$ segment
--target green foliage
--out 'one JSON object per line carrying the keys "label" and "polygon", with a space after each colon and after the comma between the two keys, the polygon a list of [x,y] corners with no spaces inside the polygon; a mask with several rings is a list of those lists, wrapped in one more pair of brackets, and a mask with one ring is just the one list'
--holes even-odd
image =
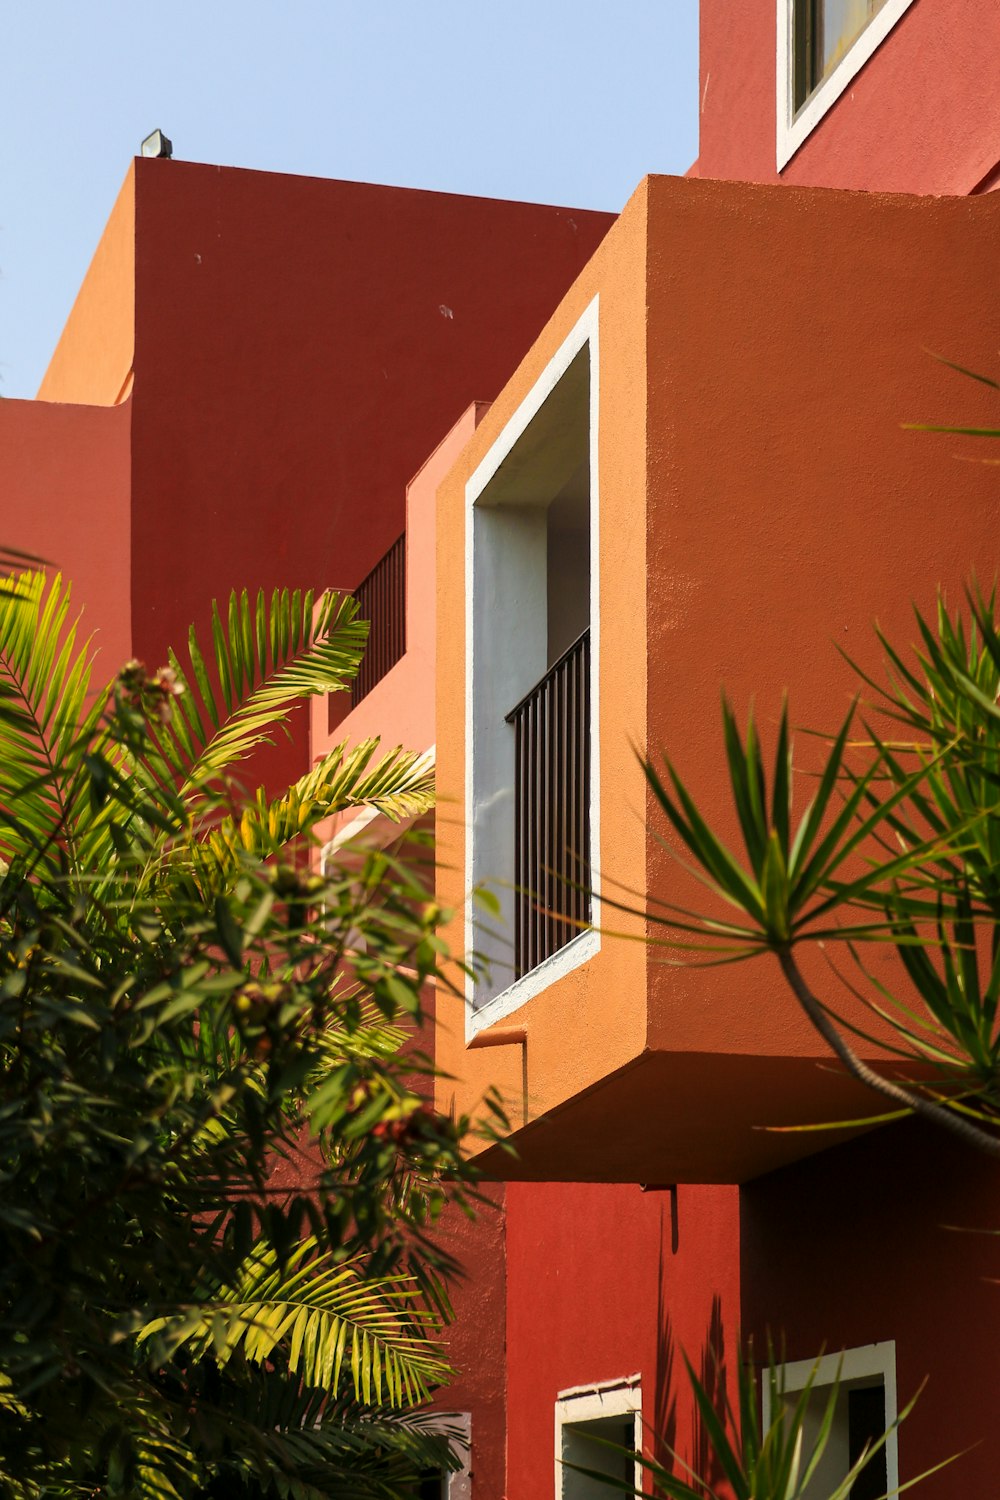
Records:
{"label": "green foliage", "polygon": [[423,762],[398,750],[378,760],[374,743],[335,751],[283,796],[246,798],[234,776],[304,695],[340,690],[356,670],[366,634],[349,599],[278,593],[269,600],[233,595],[225,618],[216,610],[210,657],[191,634],[188,673],[176,658],[156,675],[130,662],[108,692],[92,693],[92,664],[60,581],[27,574],[0,596],[0,1494],[21,1497],[400,1496],[423,1468],[451,1463],[446,1442],[405,1415],[448,1371],[437,1337],[448,1305],[429,1231],[449,1198],[468,1209],[472,1189],[459,1147],[466,1123],[435,1114],[416,1092],[421,1061],[399,1050],[421,1018],[421,990],[439,967],[438,915],[408,857],[355,850],[349,866],[310,872],[307,839],[320,820],[361,805],[407,819],[432,806],[432,782]]}

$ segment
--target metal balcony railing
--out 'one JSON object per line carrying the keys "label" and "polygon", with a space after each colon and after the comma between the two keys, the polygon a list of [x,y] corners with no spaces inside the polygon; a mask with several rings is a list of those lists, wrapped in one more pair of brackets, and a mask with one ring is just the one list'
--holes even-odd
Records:
{"label": "metal balcony railing", "polygon": [[[359,605],[359,617],[369,621],[369,635],[364,655],[350,691],[351,708],[355,708],[406,651],[406,538],[404,532],[354,590],[353,595]],[[329,729],[332,734],[344,715],[341,694],[331,694],[329,700]]]}
{"label": "metal balcony railing", "polygon": [[568,943],[589,922],[591,911],[588,858],[590,835],[590,631],[581,635],[505,718],[515,729],[515,974],[518,979]]}

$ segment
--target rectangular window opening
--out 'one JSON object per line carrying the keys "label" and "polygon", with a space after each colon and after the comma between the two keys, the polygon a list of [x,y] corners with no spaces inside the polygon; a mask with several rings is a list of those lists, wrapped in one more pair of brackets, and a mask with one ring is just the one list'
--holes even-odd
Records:
{"label": "rectangular window opening", "polygon": [[[866,1447],[872,1449],[896,1420],[895,1347],[892,1341],[844,1351],[844,1356],[826,1356],[817,1361],[802,1361],[780,1367],[779,1378],[785,1387],[781,1400],[786,1411],[792,1413],[808,1380],[813,1377],[803,1434],[804,1453],[809,1453],[818,1436],[826,1414],[831,1388],[840,1373],[832,1426],[819,1464],[802,1500],[825,1500],[843,1481]],[[879,1500],[898,1486],[898,1457],[896,1432],[891,1430],[886,1441],[854,1481],[849,1500]],[[764,1423],[770,1423],[769,1397],[764,1389]]]}
{"label": "rectangular window opening", "polygon": [[594,673],[597,669],[592,635],[594,506],[592,469],[591,340],[582,338],[531,414],[516,429],[479,489],[471,491],[471,669],[468,687],[469,742],[474,748],[468,773],[471,824],[470,869],[473,883],[485,883],[497,894],[503,914],[500,924],[473,919],[472,946],[488,961],[490,974],[475,985],[472,1004],[479,1008],[534,972],[591,928]]}
{"label": "rectangular window opening", "polygon": [[784,168],[893,30],[915,0],[777,0],[777,111],[776,164],[779,171]]}
{"label": "rectangular window opening", "polygon": [[[642,1435],[641,1395],[637,1376],[627,1380],[562,1393],[556,1404],[556,1474],[555,1493],[558,1500],[610,1500],[613,1485],[616,1494],[624,1484],[641,1488],[643,1469],[638,1461]],[[599,1478],[577,1472],[579,1468],[592,1470]]]}

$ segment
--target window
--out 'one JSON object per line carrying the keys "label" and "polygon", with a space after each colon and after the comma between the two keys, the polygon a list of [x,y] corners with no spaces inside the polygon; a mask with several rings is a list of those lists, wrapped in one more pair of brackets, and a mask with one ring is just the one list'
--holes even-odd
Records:
{"label": "window", "polygon": [[913,0],[778,0],[777,98],[777,166],[781,170],[900,19]]}
{"label": "window", "polygon": [[[841,1483],[866,1446],[880,1438],[896,1420],[895,1343],[888,1341],[846,1351],[843,1355],[824,1356],[817,1361],[805,1360],[780,1367],[786,1405],[791,1409],[815,1370],[804,1437],[807,1448],[819,1429],[839,1367],[840,1379],[832,1429],[820,1464],[804,1500],[822,1500]],[[896,1431],[891,1432],[883,1448],[853,1484],[850,1500],[875,1500],[898,1487],[898,1453]],[[766,1427],[772,1419],[769,1390],[763,1390],[763,1421]]]}
{"label": "window", "polygon": [[595,897],[598,838],[596,725],[599,652],[597,463],[597,305],[595,300],[467,484],[466,619],[466,866],[470,887],[485,882],[501,901],[501,923],[482,920],[471,904],[466,922],[466,950],[486,957],[490,974],[468,985],[472,1032],[508,1013],[541,988],[597,951]]}
{"label": "window", "polygon": [[[575,1472],[566,1464],[576,1464],[641,1489],[643,1469],[634,1456],[641,1451],[642,1426],[640,1377],[632,1376],[625,1380],[561,1392],[555,1405],[555,1500],[607,1500],[611,1492],[609,1485]],[[627,1452],[615,1452],[602,1445],[608,1441]]]}

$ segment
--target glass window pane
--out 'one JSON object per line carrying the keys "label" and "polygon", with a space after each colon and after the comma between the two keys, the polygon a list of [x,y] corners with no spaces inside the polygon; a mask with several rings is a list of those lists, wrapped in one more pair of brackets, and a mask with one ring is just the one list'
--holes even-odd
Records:
{"label": "glass window pane", "polygon": [[835,69],[872,19],[883,6],[887,0],[794,0],[794,105],[798,110],[809,96]]}

